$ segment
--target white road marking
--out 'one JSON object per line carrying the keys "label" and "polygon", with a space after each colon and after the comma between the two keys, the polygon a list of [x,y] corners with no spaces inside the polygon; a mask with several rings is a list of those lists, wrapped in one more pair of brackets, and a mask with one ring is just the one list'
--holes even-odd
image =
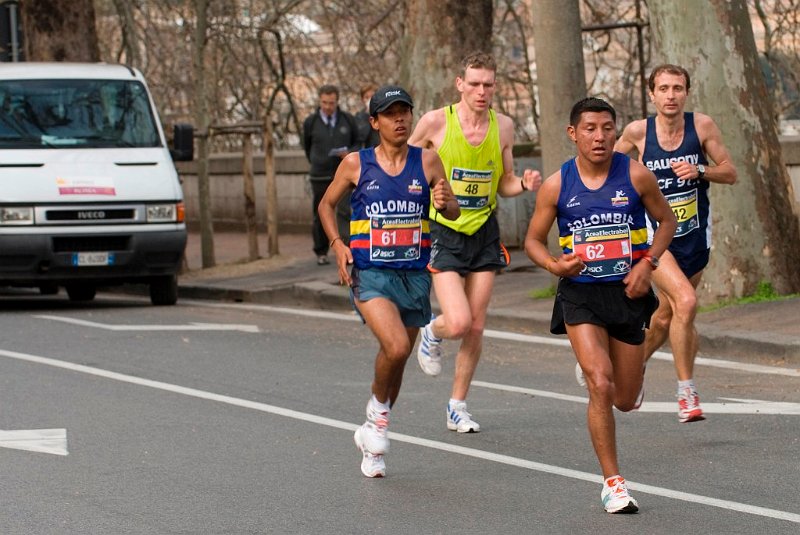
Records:
{"label": "white road marking", "polygon": [[31,430],[0,430],[0,447],[5,448],[52,454],[65,456],[68,455],[66,429],[35,429]]}
{"label": "white road marking", "polygon": [[[727,398],[719,398],[736,403],[716,403],[702,402],[703,413],[714,414],[759,414],[782,415],[800,415],[800,403],[784,402]],[[473,380],[471,385],[490,389],[579,403],[588,404],[588,398],[554,392]],[[645,401],[638,410],[639,412],[658,413],[676,413],[676,402],[649,402]]]}
{"label": "white road marking", "polygon": [[223,324],[201,323],[194,322],[187,325],[123,325],[107,324],[63,316],[47,315],[34,315],[36,318],[62,322],[76,325],[113,331],[238,331],[252,333],[258,333],[259,329],[257,325],[237,324]]}
{"label": "white road marking", "polygon": [[[359,318],[353,313],[341,313],[310,309],[301,309],[254,304],[236,303],[216,303],[183,299],[179,303],[186,305],[237,310],[249,310],[270,312],[309,317],[361,322]],[[694,365],[723,368],[746,372],[777,375],[792,377],[800,377],[800,369],[761,365],[727,360],[717,358],[697,357]],[[523,334],[497,330],[487,329],[483,332],[485,337],[503,340],[563,347],[570,347],[569,341],[565,337],[558,338]],[[651,358],[671,362],[673,358],[672,354],[664,351],[657,351]]]}
{"label": "white road marking", "polygon": [[[351,423],[271,405],[213,393],[163,382],[151,380],[50,358],[4,350],[0,350],[0,356],[63,369],[211,401],[241,407],[353,432],[359,425]],[[389,432],[390,439],[398,441],[535,471],[547,473],[598,484],[602,484],[602,477],[594,474],[509,456],[398,433]],[[629,480],[628,484],[631,489],[640,492],[723,509],[792,522],[800,525],[800,514],[673,490],[661,487],[634,482]]]}

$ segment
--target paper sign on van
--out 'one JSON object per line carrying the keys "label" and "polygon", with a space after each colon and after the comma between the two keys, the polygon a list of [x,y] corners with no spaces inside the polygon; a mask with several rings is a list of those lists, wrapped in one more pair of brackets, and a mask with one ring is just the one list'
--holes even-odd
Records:
{"label": "paper sign on van", "polygon": [[56,182],[58,189],[60,195],[102,195],[115,196],[116,194],[113,179],[109,177],[57,177]]}

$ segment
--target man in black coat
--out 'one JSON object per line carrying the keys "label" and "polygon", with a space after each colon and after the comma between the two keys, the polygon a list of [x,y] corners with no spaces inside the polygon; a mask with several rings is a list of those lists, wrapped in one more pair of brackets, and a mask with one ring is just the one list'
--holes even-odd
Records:
{"label": "man in black coat", "polygon": [[[359,148],[359,132],[353,117],[339,108],[339,89],[333,85],[323,85],[319,90],[319,108],[303,122],[303,147],[310,164],[309,176],[313,195],[313,218],[312,235],[314,243],[314,252],[317,256],[317,264],[322,265],[330,263],[327,257],[329,243],[318,216],[318,205],[329,185],[341,161],[346,154]],[[349,242],[349,199],[345,198],[343,203],[338,206],[337,217],[339,232],[346,244]]]}

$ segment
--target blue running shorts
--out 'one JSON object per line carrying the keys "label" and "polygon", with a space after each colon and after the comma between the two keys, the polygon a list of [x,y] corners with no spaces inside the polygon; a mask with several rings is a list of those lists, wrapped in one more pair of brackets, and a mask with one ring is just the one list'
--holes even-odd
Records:
{"label": "blue running shorts", "polygon": [[363,270],[353,267],[351,272],[352,282],[350,290],[351,304],[364,322],[363,317],[358,309],[356,301],[366,301],[380,297],[388,299],[398,307],[403,324],[407,327],[423,327],[430,321],[431,315],[430,293],[431,285],[431,278],[428,271],[384,269],[375,268]]}

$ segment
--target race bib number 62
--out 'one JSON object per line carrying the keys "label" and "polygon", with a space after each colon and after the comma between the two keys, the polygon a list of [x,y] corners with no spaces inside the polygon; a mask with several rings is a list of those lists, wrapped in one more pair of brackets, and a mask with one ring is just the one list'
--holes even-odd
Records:
{"label": "race bib number 62", "polygon": [[573,231],[573,250],[584,263],[585,267],[581,274],[600,278],[623,274],[630,271],[632,259],[631,234],[628,223],[611,225],[588,227]]}

